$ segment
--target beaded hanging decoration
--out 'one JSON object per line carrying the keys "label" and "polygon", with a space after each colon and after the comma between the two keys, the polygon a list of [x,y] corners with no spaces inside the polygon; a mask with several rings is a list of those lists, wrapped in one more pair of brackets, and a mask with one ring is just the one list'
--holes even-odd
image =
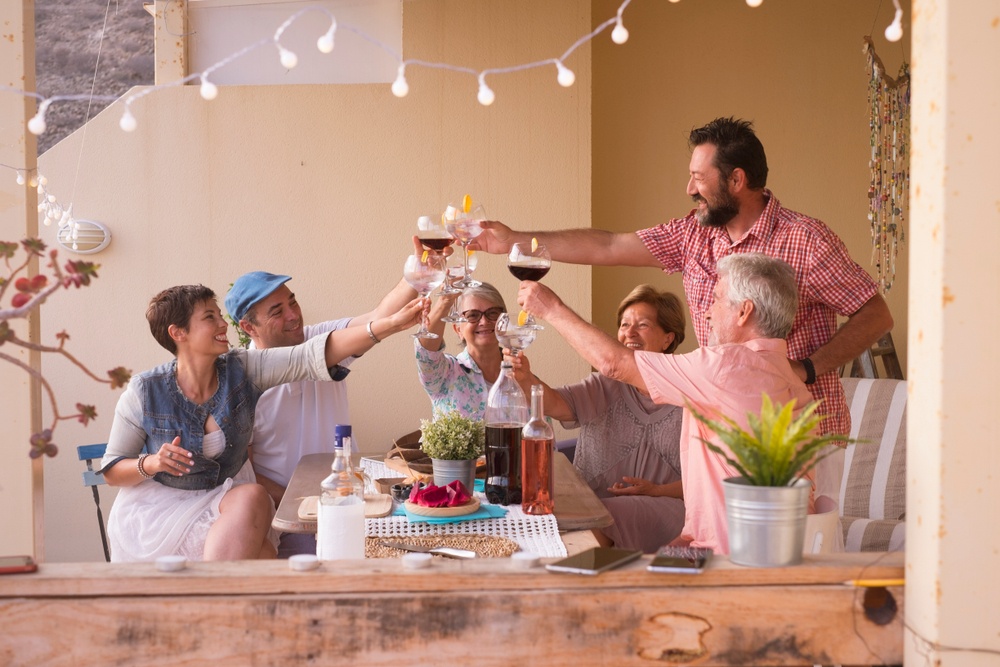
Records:
{"label": "beaded hanging decoration", "polygon": [[908,63],[904,62],[896,79],[888,76],[870,38],[865,36],[863,51],[867,57],[869,80],[870,143],[871,147],[870,167],[869,208],[868,219],[870,223],[873,247],[872,263],[875,267],[880,291],[884,294],[890,290],[895,279],[896,259],[899,245],[906,241],[903,223],[908,212],[910,124],[910,80]]}

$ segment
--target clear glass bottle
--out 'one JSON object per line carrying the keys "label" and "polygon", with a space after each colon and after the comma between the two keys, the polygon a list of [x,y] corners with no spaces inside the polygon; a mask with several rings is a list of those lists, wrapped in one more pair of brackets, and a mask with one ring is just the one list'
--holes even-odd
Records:
{"label": "clear glass bottle", "polygon": [[521,480],[522,484],[522,509],[525,513],[534,515],[551,514],[554,509],[553,458],[555,440],[553,430],[545,418],[543,402],[544,386],[536,384],[531,387],[531,406],[530,421],[523,427],[521,444],[522,454]]}
{"label": "clear glass bottle", "polygon": [[501,366],[501,372],[488,395],[485,417],[486,429],[486,470],[485,493],[489,503],[507,505],[520,503],[522,491],[521,482],[521,439],[522,429],[528,420],[528,407],[524,393],[514,377],[512,366],[504,361]]}
{"label": "clear glass bottle", "polygon": [[364,489],[360,478],[354,474],[351,456],[351,427],[347,425],[337,425],[335,431],[335,455],[331,474],[322,481],[317,518],[317,557],[321,560],[363,559],[365,555]]}

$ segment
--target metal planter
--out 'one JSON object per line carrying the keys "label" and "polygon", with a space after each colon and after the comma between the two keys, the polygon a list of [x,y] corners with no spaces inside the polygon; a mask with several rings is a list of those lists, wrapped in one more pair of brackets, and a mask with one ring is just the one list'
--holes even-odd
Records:
{"label": "metal planter", "polygon": [[789,487],[771,487],[755,486],[738,477],[723,479],[729,534],[730,560],[738,564],[757,567],[778,567],[799,564],[802,558],[808,500],[811,486],[809,480],[799,480]]}

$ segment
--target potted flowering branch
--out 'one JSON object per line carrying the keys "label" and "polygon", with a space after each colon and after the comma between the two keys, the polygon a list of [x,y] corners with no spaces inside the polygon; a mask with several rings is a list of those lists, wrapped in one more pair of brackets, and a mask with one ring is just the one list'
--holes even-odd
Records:
{"label": "potted flowering branch", "polygon": [[432,459],[435,486],[443,486],[456,479],[462,481],[471,493],[473,487],[477,459],[484,453],[485,443],[485,427],[482,421],[465,417],[456,411],[436,414],[434,420],[421,420],[422,441],[421,450]]}
{"label": "potted flowering branch", "polygon": [[[32,351],[60,354],[97,382],[107,384],[113,389],[123,387],[130,379],[131,371],[120,366],[107,372],[107,379],[98,377],[64,347],[70,336],[64,331],[55,335],[59,343],[53,347],[21,339],[9,324],[11,320],[27,318],[29,314],[60,289],[85,287],[98,277],[97,270],[101,267],[91,262],[69,260],[61,268],[57,260],[57,251],[53,249],[48,253],[50,274],[40,273],[30,277],[26,276],[31,260],[45,256],[46,244],[39,239],[29,238],[17,243],[0,241],[0,255],[6,270],[0,277],[0,305],[5,301],[8,291],[13,291],[7,308],[0,307],[0,347],[8,344]],[[49,400],[53,416],[49,427],[31,436],[29,454],[33,459],[43,455],[55,456],[59,449],[53,441],[53,434],[58,423],[63,420],[74,419],[86,425],[97,416],[95,406],[77,403],[75,414],[64,414],[60,411],[54,390],[48,381],[39,371],[12,355],[0,350],[0,359],[22,369],[31,376],[37,379]],[[20,248],[24,251],[25,257],[21,263],[11,263]]]}
{"label": "potted flowering branch", "polygon": [[807,509],[812,482],[804,476],[832,451],[822,451],[835,442],[855,442],[846,436],[838,434],[818,435],[817,428],[824,417],[815,413],[819,403],[811,402],[794,418],[795,400],[782,405],[773,403],[768,395],[763,394],[760,414],[747,413],[748,430],[724,415],[720,420],[709,419],[688,405],[693,417],[711,430],[728,449],[701,437],[704,444],[739,472],[739,476],[723,480],[729,529],[730,559],[736,563],[755,566],[784,566],[801,562]]}

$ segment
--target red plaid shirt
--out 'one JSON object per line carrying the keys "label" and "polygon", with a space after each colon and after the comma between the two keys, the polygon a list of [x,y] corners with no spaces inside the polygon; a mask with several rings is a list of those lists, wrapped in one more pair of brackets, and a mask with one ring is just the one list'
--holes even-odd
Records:
{"label": "red plaid shirt", "polygon": [[[686,217],[636,232],[652,255],[659,261],[666,273],[681,271],[686,296],[699,344],[707,345],[709,329],[705,316],[713,301],[713,290],[717,281],[716,264],[719,259],[733,253],[759,252],[784,260],[794,268],[799,290],[799,303],[792,329],[787,338],[788,353],[791,359],[804,359],[829,341],[836,331],[836,315],[849,316],[877,294],[877,286],[865,270],[852,260],[843,242],[823,222],[781,207],[778,199],[765,189],[769,200],[762,214],[741,240],[732,242],[725,228],[710,228],[700,225],[692,212]],[[820,375],[809,388],[816,399],[824,399],[818,412],[828,415],[821,428],[825,432],[850,433],[850,417],[843,390],[836,370]]]}

